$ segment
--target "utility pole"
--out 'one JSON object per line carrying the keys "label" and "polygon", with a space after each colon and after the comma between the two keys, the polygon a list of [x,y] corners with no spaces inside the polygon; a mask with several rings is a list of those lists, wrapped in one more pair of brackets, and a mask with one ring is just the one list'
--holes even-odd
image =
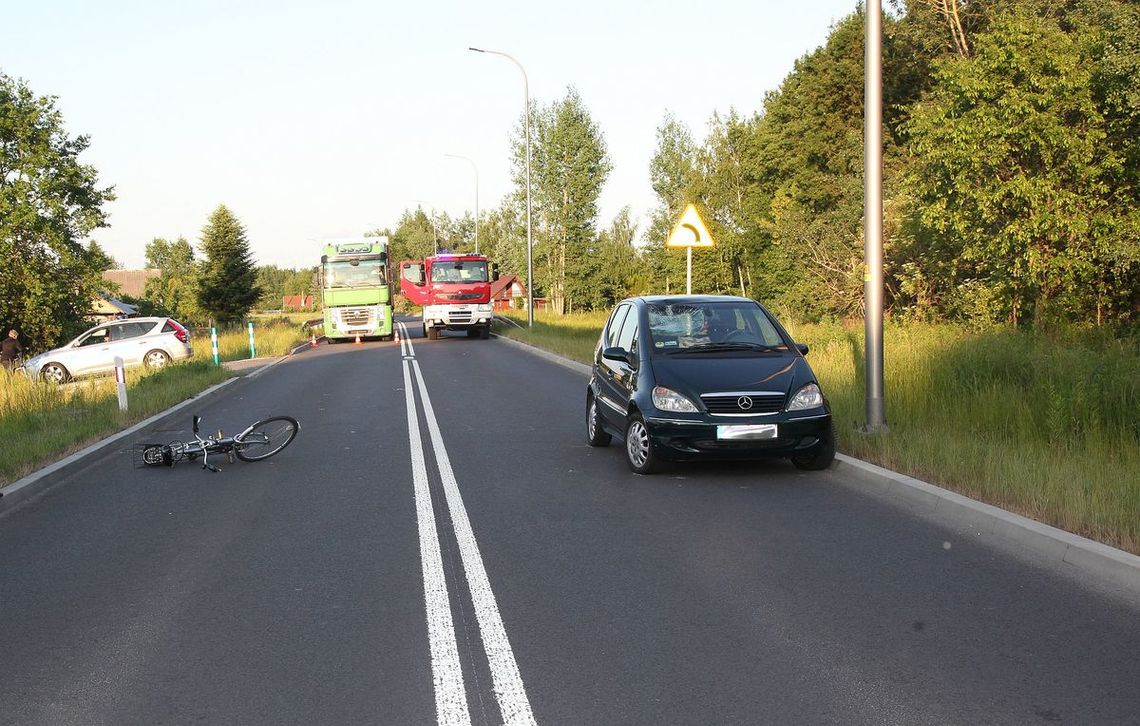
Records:
{"label": "utility pole", "polygon": [[865,37],[865,109],[864,222],[865,256],[864,290],[865,298],[865,380],[866,420],[863,432],[871,434],[887,431],[884,402],[883,343],[882,186],[882,105],[881,0],[867,0],[865,7],[866,16]]}

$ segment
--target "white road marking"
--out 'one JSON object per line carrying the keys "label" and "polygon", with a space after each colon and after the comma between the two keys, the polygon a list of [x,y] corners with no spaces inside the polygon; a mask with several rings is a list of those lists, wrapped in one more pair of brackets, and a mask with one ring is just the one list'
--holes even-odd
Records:
{"label": "white road marking", "polygon": [[444,572],[430,491],[423,447],[412,387],[409,364],[405,360],[403,368],[412,469],[413,475],[430,652],[438,723],[442,725],[466,725],[471,723]]}
{"label": "white road marking", "polygon": [[470,523],[417,360],[413,360],[410,365],[414,370],[448,506],[483,643],[492,674],[494,689],[504,724],[535,724],[534,718],[520,673],[504,627]]}

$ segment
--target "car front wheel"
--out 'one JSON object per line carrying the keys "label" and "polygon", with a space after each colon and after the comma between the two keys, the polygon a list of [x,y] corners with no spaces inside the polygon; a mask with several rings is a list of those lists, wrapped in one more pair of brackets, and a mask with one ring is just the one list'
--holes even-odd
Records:
{"label": "car front wheel", "polygon": [[43,380],[50,383],[61,384],[67,381],[70,377],[68,372],[62,365],[55,363],[50,363],[41,368],[40,375]]}
{"label": "car front wheel", "polygon": [[792,464],[802,470],[815,471],[824,470],[830,467],[835,457],[836,451],[833,427],[829,425],[827,432],[820,439],[817,445],[804,454],[791,457]]}
{"label": "car front wheel", "polygon": [[658,469],[659,461],[652,440],[642,418],[636,415],[630,418],[627,428],[625,440],[628,465],[634,472],[642,475],[654,473]]}

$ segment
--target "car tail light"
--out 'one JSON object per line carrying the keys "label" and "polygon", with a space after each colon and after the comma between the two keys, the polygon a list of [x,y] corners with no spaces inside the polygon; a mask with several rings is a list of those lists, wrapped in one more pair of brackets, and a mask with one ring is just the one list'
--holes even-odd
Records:
{"label": "car tail light", "polygon": [[174,334],[177,340],[185,344],[189,344],[189,332],[177,322],[171,319],[168,319],[168,323],[174,328]]}

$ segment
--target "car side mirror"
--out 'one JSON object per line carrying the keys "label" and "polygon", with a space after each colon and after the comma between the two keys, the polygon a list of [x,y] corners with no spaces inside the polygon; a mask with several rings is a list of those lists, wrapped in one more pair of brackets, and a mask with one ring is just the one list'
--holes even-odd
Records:
{"label": "car side mirror", "polygon": [[809,346],[804,343],[796,343],[795,346],[799,351],[802,355],[806,356],[809,351]]}
{"label": "car side mirror", "polygon": [[193,418],[193,422],[192,429],[195,434],[199,433],[199,426],[201,417],[196,415]]}
{"label": "car side mirror", "polygon": [[608,347],[602,350],[602,356],[604,359],[623,362],[629,364],[631,361],[629,352],[620,347]]}
{"label": "car side mirror", "polygon": [[496,263],[492,263],[491,267],[492,281],[497,281],[500,276],[499,265]]}

